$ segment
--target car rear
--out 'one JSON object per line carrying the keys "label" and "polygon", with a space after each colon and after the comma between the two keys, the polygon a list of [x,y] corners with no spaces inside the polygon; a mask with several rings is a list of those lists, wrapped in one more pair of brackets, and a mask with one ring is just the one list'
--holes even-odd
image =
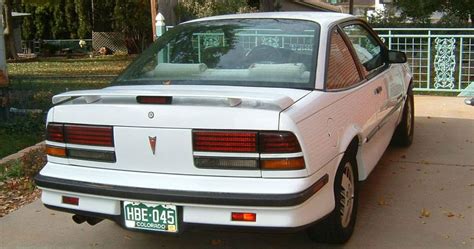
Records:
{"label": "car rear", "polygon": [[[174,233],[182,231],[187,224],[292,228],[305,226],[329,213],[334,206],[332,189],[327,186],[333,174],[331,164],[309,175],[305,147],[296,124],[291,118],[281,119],[285,111],[310,93],[314,87],[315,59],[319,31],[318,24],[309,21],[262,19],[209,21],[179,26],[141,55],[111,87],[99,90],[70,92],[55,96],[52,101],[57,105],[49,111],[47,122],[47,143],[48,163],[36,178],[38,186],[43,190],[42,201],[48,207],[74,213],[77,222],[85,221],[94,224],[97,218],[108,218],[116,220],[126,228]],[[268,51],[278,52],[278,57],[268,57]]]}

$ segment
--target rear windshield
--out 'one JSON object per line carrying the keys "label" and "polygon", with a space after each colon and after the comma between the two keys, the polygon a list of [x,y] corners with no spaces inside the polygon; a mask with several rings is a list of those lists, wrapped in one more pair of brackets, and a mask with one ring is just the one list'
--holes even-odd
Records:
{"label": "rear windshield", "polygon": [[162,84],[185,85],[215,85],[238,86],[273,87],[310,89],[314,88],[314,76],[316,69],[316,54],[319,37],[319,27],[317,23],[308,21],[279,19],[235,19],[229,20],[209,21],[180,25],[168,31],[156,42],[133,62],[115,82],[116,85],[144,85],[149,84],[158,85]]}

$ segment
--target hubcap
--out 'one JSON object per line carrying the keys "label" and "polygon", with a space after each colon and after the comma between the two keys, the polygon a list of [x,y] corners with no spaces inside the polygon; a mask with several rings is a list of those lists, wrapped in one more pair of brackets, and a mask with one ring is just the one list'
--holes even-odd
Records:
{"label": "hubcap", "polygon": [[341,204],[340,212],[341,218],[341,223],[344,228],[348,226],[351,220],[351,216],[354,202],[354,176],[351,164],[347,162],[344,167],[342,176],[340,197],[341,196],[340,202]]}
{"label": "hubcap", "polygon": [[408,135],[412,134],[411,133],[412,125],[412,109],[411,102],[410,98],[408,98],[407,113],[407,122],[406,126]]}

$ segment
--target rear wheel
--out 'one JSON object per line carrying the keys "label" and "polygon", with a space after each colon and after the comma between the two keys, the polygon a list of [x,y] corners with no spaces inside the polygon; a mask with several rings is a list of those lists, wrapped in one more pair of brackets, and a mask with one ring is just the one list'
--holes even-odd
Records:
{"label": "rear wheel", "polygon": [[308,234],[312,240],[319,242],[332,243],[345,243],[352,235],[355,224],[358,202],[358,176],[356,162],[354,153],[348,153],[343,158],[337,171],[334,183],[335,207],[331,214],[319,223],[308,229]]}
{"label": "rear wheel", "polygon": [[413,92],[409,91],[403,110],[402,119],[400,123],[397,127],[394,134],[393,139],[396,145],[407,147],[411,145],[413,141],[414,131],[414,99]]}

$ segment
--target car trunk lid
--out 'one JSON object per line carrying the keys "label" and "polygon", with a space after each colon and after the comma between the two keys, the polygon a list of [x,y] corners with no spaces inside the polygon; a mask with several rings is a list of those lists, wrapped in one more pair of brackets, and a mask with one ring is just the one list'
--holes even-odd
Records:
{"label": "car trunk lid", "polygon": [[[278,130],[279,118],[279,113],[310,91],[281,89],[271,91],[256,88],[251,91],[246,88],[236,87],[203,87],[163,86],[138,86],[134,87],[113,87],[100,90],[68,92],[54,97],[54,102],[58,104],[53,110],[52,121],[56,123],[98,125],[104,125],[113,126],[114,149],[116,157],[116,162],[110,163],[73,159],[68,159],[70,164],[93,167],[142,172],[201,175],[260,177],[260,170],[231,170],[198,168],[194,166],[194,156],[192,134],[194,130]],[[173,98],[171,104],[139,104],[136,99],[139,96],[164,96]],[[77,146],[72,144],[67,146]]]}

